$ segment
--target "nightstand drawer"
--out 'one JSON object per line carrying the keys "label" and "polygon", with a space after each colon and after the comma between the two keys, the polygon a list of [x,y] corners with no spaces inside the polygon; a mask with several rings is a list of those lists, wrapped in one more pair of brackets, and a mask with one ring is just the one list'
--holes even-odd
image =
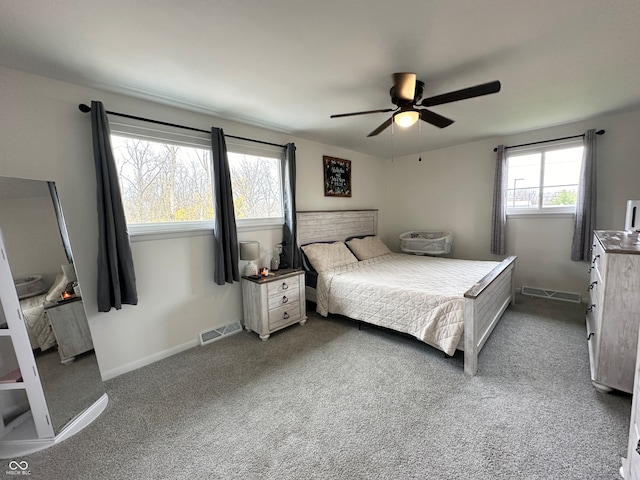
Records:
{"label": "nightstand drawer", "polygon": [[283,294],[288,294],[299,289],[300,280],[300,276],[295,276],[273,281],[272,281],[267,284],[267,289],[269,297],[276,296],[280,296]]}
{"label": "nightstand drawer", "polygon": [[273,296],[269,295],[268,302],[268,309],[271,310],[285,305],[290,303],[299,301],[300,292],[298,288],[286,291]]}
{"label": "nightstand drawer", "polygon": [[300,306],[298,301],[296,301],[291,303],[274,309],[269,311],[269,329],[271,330],[276,329],[282,326],[290,324],[300,320]]}

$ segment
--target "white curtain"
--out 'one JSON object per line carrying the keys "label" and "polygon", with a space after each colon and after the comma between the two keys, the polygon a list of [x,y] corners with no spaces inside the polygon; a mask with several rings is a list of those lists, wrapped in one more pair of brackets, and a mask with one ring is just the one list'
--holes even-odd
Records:
{"label": "white curtain", "polygon": [[576,261],[581,261],[590,260],[591,256],[593,230],[595,229],[596,198],[596,133],[594,128],[585,132],[584,137],[584,145],[583,158],[579,182],[578,194],[573,236],[571,250],[571,260]]}
{"label": "white curtain", "polygon": [[507,182],[507,165],[506,150],[504,145],[499,145],[497,148],[494,187],[492,223],[491,252],[492,254],[506,255],[506,204]]}

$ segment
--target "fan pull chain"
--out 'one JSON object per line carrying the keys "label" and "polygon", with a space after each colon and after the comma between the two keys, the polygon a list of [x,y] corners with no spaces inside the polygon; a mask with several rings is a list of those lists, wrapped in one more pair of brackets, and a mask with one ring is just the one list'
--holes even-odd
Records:
{"label": "fan pull chain", "polygon": [[[420,139],[421,139],[422,133],[422,124],[419,120],[418,122],[419,134]],[[422,160],[422,150],[418,159],[419,162],[423,161]],[[420,142],[421,144],[423,143],[421,142]]]}
{"label": "fan pull chain", "polygon": [[391,124],[391,159],[393,163],[394,161],[394,121],[392,121]]}

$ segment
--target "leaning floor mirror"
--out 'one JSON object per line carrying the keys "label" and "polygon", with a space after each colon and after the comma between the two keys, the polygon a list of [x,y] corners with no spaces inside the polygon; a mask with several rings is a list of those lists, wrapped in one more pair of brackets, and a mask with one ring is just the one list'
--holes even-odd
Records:
{"label": "leaning floor mirror", "polygon": [[67,438],[86,426],[102,412],[108,402],[93,348],[93,343],[82,299],[82,291],[75,272],[72,252],[55,184],[45,181],[0,177],[0,298],[0,458],[12,458],[46,448]]}

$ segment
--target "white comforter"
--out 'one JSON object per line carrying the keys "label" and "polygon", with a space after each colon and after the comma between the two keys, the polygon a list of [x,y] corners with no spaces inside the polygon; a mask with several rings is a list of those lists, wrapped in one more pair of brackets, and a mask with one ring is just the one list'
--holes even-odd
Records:
{"label": "white comforter", "polygon": [[49,321],[44,314],[44,305],[46,301],[46,294],[44,294],[20,300],[20,304],[32,348],[33,349],[39,348],[44,351],[56,345],[57,342]]}
{"label": "white comforter", "polygon": [[452,355],[461,339],[464,331],[464,293],[500,263],[498,262],[449,259],[392,253],[319,273],[317,288],[317,312],[324,316],[333,313],[407,333]]}

